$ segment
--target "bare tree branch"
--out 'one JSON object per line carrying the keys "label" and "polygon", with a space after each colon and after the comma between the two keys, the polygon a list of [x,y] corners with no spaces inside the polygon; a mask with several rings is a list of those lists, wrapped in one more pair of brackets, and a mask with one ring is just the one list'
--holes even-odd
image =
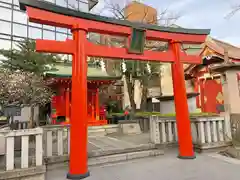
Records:
{"label": "bare tree branch", "polygon": [[67,0],[64,0],[64,1],[67,5],[69,8],[76,10],[79,8],[77,7],[73,4],[69,4],[71,3]]}
{"label": "bare tree branch", "polygon": [[[134,16],[137,13],[141,14],[142,15],[141,19],[138,20],[138,22],[150,24],[155,24],[157,23],[163,26],[170,26],[174,24],[181,16],[181,15],[177,13],[178,14],[170,13],[167,7],[166,9],[165,9],[159,12],[155,20],[154,16],[152,20],[148,19],[146,19],[149,14],[149,7],[144,7],[144,13],[140,12],[134,12],[135,13]],[[130,12],[129,14],[125,14],[124,9],[125,11],[125,7],[121,0],[120,1],[104,0],[105,5],[102,11],[102,12],[106,11],[111,14],[109,15],[117,19],[123,20],[127,20],[131,16],[133,12]]]}
{"label": "bare tree branch", "polygon": [[[125,10],[126,6],[123,1],[115,0],[104,0],[104,7],[99,14],[104,13],[104,11],[108,13],[108,16],[121,20],[131,20],[132,15],[139,17],[140,18],[136,20],[141,23],[152,24],[159,24],[163,26],[169,26],[176,22],[179,18],[181,14],[170,14],[167,8],[155,15],[154,14],[150,14],[151,8],[147,6],[144,7],[144,9],[138,12],[127,12],[127,14]],[[151,64],[150,70],[146,69],[146,64],[138,61],[134,63],[129,61],[127,64],[127,70],[128,71],[124,72],[127,84],[131,107],[134,113],[136,106],[134,99],[134,95],[135,81],[138,79],[142,85],[143,89],[143,93],[141,105],[144,111],[146,109],[147,95],[149,84],[150,79],[155,75],[159,75],[161,70],[160,69],[161,64]],[[100,34],[96,35],[89,33],[89,39],[95,43],[102,44],[101,39],[99,43],[98,38],[106,36],[107,40],[105,45],[121,47],[126,47],[126,39],[123,37],[116,37],[107,35],[101,36]],[[145,49],[151,50],[156,51],[154,50],[159,50],[163,51],[167,48],[167,44],[164,42],[152,42],[148,41],[146,44]],[[91,60],[97,63],[102,59],[96,58],[92,58]],[[68,5],[70,8],[77,9],[74,5]],[[132,69],[139,65],[140,70]],[[161,86],[160,89],[161,92]]]}
{"label": "bare tree branch", "polygon": [[240,4],[236,5],[235,4],[232,8],[231,12],[226,15],[225,17],[226,19],[230,19],[232,17],[238,12],[240,11]]}

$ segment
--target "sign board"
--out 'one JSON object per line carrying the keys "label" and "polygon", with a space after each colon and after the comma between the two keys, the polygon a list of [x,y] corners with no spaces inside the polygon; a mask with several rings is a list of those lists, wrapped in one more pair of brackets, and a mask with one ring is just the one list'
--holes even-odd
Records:
{"label": "sign board", "polygon": [[7,106],[3,108],[3,110],[4,116],[8,117],[17,116],[21,116],[21,109],[23,109],[19,106]]}

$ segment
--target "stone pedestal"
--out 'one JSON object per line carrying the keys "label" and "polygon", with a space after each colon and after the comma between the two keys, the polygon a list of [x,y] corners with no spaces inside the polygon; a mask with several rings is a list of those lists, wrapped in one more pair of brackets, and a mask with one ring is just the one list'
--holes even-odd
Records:
{"label": "stone pedestal", "polygon": [[120,122],[120,126],[122,134],[129,135],[137,134],[141,134],[142,132],[140,126],[138,122],[134,120],[128,120]]}
{"label": "stone pedestal", "polygon": [[[175,109],[174,96],[163,96],[157,99],[161,100],[160,101],[160,110],[161,114],[168,114],[175,113]],[[197,110],[196,103],[196,97],[200,94],[196,93],[187,93],[188,102],[189,112],[192,113],[196,111]]]}

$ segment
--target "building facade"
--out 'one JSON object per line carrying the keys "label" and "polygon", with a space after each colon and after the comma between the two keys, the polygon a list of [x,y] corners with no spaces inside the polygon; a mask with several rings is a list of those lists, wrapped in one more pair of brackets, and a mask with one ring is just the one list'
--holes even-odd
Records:
{"label": "building facade", "polygon": [[[192,84],[194,84],[194,91],[200,94],[197,98],[196,101],[198,108],[201,108],[202,112],[214,113],[218,113],[225,112],[226,104],[230,104],[239,106],[239,96],[235,96],[232,100],[231,103],[225,102],[225,97],[227,97],[227,93],[224,93],[224,86],[229,83],[233,84],[237,81],[239,81],[239,77],[235,74],[235,80],[228,79],[225,83],[221,78],[223,73],[217,73],[213,71],[214,67],[218,66],[222,67],[230,61],[230,64],[239,65],[240,59],[240,48],[219,40],[212,38],[209,36],[206,40],[202,47],[200,54],[203,58],[203,64],[199,65],[188,65],[185,70],[186,79],[190,79],[187,81],[192,81]],[[230,92],[231,94],[239,92],[239,88],[235,89],[233,85]]]}
{"label": "building facade", "polygon": [[134,1],[130,3],[124,8],[124,13],[125,19],[129,20],[130,21],[138,22],[142,22],[150,24],[157,24],[157,11],[156,9],[145,4],[138,2]]}
{"label": "building facade", "polygon": [[[34,39],[44,39],[64,41],[67,38],[72,38],[72,34],[71,34],[70,30],[62,28],[44,25],[29,22],[27,16],[24,12],[20,11],[19,4],[19,0],[0,0],[0,49],[12,49],[17,48],[17,43],[25,38]],[[54,4],[72,9],[77,9],[80,11],[88,12],[93,6],[97,4],[97,0],[44,0]],[[0,60],[4,60],[4,57],[0,55]],[[67,58],[71,58],[69,55]]]}

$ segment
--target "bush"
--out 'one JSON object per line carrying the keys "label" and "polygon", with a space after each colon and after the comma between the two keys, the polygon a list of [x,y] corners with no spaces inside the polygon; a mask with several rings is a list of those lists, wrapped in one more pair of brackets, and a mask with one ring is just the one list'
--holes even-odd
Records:
{"label": "bush", "polygon": [[[146,117],[154,115],[156,116],[163,117],[175,117],[176,115],[175,113],[167,114],[162,114],[159,112],[136,112],[134,116],[137,117]],[[213,113],[207,113],[200,112],[196,113],[190,113],[190,116],[193,117],[199,117],[212,116],[216,116],[219,114]],[[113,113],[109,114],[110,117],[115,116],[124,116],[124,113]]]}

